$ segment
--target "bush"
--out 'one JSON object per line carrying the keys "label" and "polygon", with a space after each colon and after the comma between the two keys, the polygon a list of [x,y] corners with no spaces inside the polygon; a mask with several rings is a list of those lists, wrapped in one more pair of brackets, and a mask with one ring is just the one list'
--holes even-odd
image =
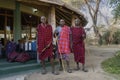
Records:
{"label": "bush", "polygon": [[108,44],[109,41],[110,31],[106,31],[103,35],[102,38],[104,42],[104,44]]}
{"label": "bush", "polygon": [[114,38],[113,41],[114,44],[120,44],[120,30],[118,30],[118,31],[114,33],[113,38]]}
{"label": "bush", "polygon": [[116,44],[120,44],[120,30],[118,30],[112,35],[113,39],[112,41],[109,41],[110,33],[110,31],[107,31],[103,34],[102,39],[104,42],[104,44],[111,44],[109,43]]}

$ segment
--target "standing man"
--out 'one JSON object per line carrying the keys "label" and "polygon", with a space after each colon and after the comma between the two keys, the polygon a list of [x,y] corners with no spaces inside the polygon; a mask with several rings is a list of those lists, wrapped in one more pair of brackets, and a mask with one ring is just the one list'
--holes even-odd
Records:
{"label": "standing man", "polygon": [[55,70],[53,58],[53,51],[52,53],[53,49],[52,43],[53,39],[53,38],[52,34],[53,36],[52,30],[52,26],[48,24],[47,25],[46,18],[47,17],[43,16],[41,18],[41,24],[38,25],[37,30],[37,34],[38,32],[37,36],[38,36],[37,40],[38,48],[39,58],[41,62],[41,64],[43,68],[42,74],[46,74],[47,73],[45,65],[45,59],[49,57],[50,59],[51,64],[52,68],[52,73],[56,75],[59,74],[55,72]]}
{"label": "standing man", "polygon": [[80,63],[82,63],[82,69],[84,72],[88,72],[87,71],[85,68],[85,48],[84,39],[86,38],[86,34],[84,29],[82,25],[81,26],[81,22],[80,19],[75,19],[75,26],[71,28],[72,36],[72,42],[71,40],[72,44],[72,47],[74,55],[74,59],[76,63],[77,67],[76,70],[79,70],[80,69],[79,64]]}
{"label": "standing man", "polygon": [[62,65],[62,59],[66,60],[67,67],[67,71],[68,73],[72,73],[72,69],[71,71],[70,66],[69,57],[71,52],[70,47],[70,28],[69,27],[65,25],[65,22],[62,18],[60,21],[60,26],[57,27],[54,34],[55,35],[59,36],[58,37],[58,55],[60,63],[60,70],[63,70],[63,65],[62,67],[63,63]]}

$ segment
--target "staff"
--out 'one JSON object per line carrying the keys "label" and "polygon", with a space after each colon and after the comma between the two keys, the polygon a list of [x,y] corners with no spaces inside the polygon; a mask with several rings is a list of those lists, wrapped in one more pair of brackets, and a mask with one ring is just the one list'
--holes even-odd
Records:
{"label": "staff", "polygon": [[[65,73],[65,66],[63,62],[62,56],[63,55],[59,52],[60,56],[62,65],[63,70]],[[56,34],[55,33],[56,45],[59,46],[58,43],[58,38]],[[59,50],[59,49],[58,47],[58,52]]]}

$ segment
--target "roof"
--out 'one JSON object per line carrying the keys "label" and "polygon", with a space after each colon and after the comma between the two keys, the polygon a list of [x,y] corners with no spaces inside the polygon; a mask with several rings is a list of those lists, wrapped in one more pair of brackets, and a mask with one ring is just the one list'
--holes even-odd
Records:
{"label": "roof", "polygon": [[70,5],[66,3],[61,0],[18,0],[16,1],[23,2],[27,2],[25,3],[30,2],[31,2],[31,3],[35,1],[36,1],[36,4],[39,4],[39,2],[46,3],[59,6],[64,7],[67,9],[72,11],[76,14],[84,18],[83,20],[84,20],[86,24],[87,22],[87,21],[84,16],[80,11],[81,10],[77,9]]}
{"label": "roof", "polygon": [[38,1],[51,4],[58,5],[66,8],[80,15],[85,16],[78,10],[80,9],[77,9],[68,4],[67,4],[61,0],[16,0],[22,2],[34,1]]}
{"label": "roof", "polygon": [[59,5],[63,6],[61,5],[64,5],[64,2],[60,0],[37,0],[40,1],[53,4]]}
{"label": "roof", "polygon": [[67,4],[61,0],[38,0],[40,1],[53,4],[65,7],[70,10],[71,10],[76,13],[80,15],[84,16],[80,11],[80,10],[75,8],[68,4]]}

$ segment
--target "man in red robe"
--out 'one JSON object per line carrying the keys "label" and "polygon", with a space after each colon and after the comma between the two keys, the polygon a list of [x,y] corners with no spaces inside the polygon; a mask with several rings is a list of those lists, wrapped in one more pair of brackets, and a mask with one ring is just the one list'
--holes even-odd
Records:
{"label": "man in red robe", "polygon": [[86,36],[86,34],[82,25],[81,24],[80,19],[76,19],[75,22],[75,26],[71,28],[72,36],[72,42],[71,40],[72,44],[72,47],[74,55],[74,59],[77,65],[77,70],[79,70],[80,69],[79,64],[80,63],[82,63],[82,67],[83,65],[82,69],[84,72],[88,72],[87,71],[85,68],[85,47],[84,40]]}
{"label": "man in red robe", "polygon": [[55,35],[59,36],[58,37],[58,55],[60,63],[60,70],[63,70],[63,66],[64,67],[62,63],[62,59],[64,59],[66,61],[67,67],[67,71],[68,73],[72,73],[72,70],[70,68],[70,59],[69,61],[71,51],[70,46],[70,27],[69,27],[65,25],[65,22],[62,18],[60,21],[60,26],[57,27],[54,34]]}
{"label": "man in red robe", "polygon": [[39,58],[41,62],[41,64],[43,68],[42,74],[46,74],[47,72],[45,66],[45,59],[49,57],[50,59],[50,60],[52,67],[52,73],[55,74],[59,74],[55,72],[55,69],[53,59],[54,61],[53,56],[53,51],[52,53],[53,49],[52,43],[53,39],[52,26],[48,24],[47,25],[46,18],[47,17],[43,16],[41,18],[41,24],[38,25],[37,30],[37,36],[38,36],[37,40],[38,48]]}

